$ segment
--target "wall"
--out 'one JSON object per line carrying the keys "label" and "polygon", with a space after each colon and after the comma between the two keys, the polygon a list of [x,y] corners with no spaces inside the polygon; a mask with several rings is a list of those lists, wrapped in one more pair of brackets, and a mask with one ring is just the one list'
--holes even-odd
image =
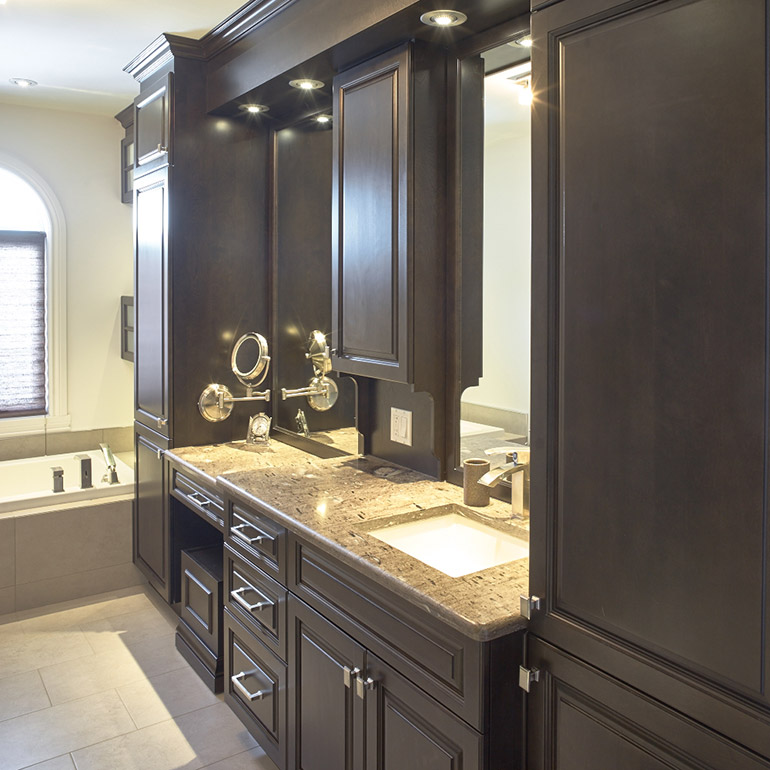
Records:
{"label": "wall", "polygon": [[478,387],[466,390],[462,401],[528,414],[530,394],[530,306],[531,278],[530,131],[528,121],[488,126],[485,133],[484,190],[483,376]]}
{"label": "wall", "polygon": [[123,130],[112,117],[0,104],[0,154],[16,159],[34,171],[48,183],[63,208],[67,233],[67,317],[68,401],[72,432],[130,426],[133,419],[133,365],[120,358],[120,295],[133,293],[132,256],[132,207],[119,201],[119,145]]}

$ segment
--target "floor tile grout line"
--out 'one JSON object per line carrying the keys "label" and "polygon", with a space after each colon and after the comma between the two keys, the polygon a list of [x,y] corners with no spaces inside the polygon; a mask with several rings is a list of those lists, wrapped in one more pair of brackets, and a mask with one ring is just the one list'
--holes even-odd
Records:
{"label": "floor tile grout line", "polygon": [[140,729],[129,708],[122,696],[120,692],[118,687],[116,686],[115,691],[122,704],[128,715],[134,725],[135,730],[133,731],[137,731]]}

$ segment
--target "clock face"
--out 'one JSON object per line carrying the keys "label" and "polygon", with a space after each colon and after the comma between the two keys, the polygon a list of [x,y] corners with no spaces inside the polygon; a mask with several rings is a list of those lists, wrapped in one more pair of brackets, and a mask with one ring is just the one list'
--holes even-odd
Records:
{"label": "clock face", "polygon": [[250,440],[253,442],[267,443],[269,440],[269,434],[271,422],[271,418],[261,412],[260,414],[253,416],[250,420],[248,435]]}

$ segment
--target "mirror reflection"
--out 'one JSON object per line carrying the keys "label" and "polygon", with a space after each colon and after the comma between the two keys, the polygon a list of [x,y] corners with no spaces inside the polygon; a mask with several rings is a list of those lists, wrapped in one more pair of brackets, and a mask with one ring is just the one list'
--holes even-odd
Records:
{"label": "mirror reflection", "polygon": [[530,64],[525,50],[509,42],[482,55],[485,63],[484,94],[483,300],[483,374],[477,386],[467,388],[462,395],[460,409],[460,460],[474,457],[487,458],[492,468],[506,464],[506,453],[529,446],[531,262]]}
{"label": "mirror reflection", "polygon": [[287,398],[276,397],[273,406],[273,427],[286,440],[294,442],[301,438],[303,448],[331,454],[354,454],[358,452],[358,433],[355,426],[356,392],[354,381],[328,370],[326,352],[331,322],[332,131],[330,122],[320,123],[311,116],[272,131],[273,172],[272,191],[273,340],[274,344],[273,381],[275,395],[287,393]]}

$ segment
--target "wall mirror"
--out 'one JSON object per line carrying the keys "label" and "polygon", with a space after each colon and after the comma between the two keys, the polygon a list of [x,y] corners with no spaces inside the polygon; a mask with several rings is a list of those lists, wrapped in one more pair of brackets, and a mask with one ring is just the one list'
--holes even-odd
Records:
{"label": "wall mirror", "polygon": [[[528,40],[528,26],[513,24],[504,39],[482,50],[472,51],[461,63],[472,85],[461,88],[461,100],[475,100],[483,88],[483,125],[473,125],[474,111],[466,109],[460,123],[461,153],[464,148],[479,160],[483,173],[483,199],[473,198],[473,191],[463,194],[461,218],[472,221],[477,243],[461,242],[458,256],[462,287],[456,331],[461,343],[460,381],[452,400],[450,457],[455,458],[450,479],[457,480],[463,459],[478,457],[488,459],[493,469],[505,463],[508,452],[517,451],[520,457],[528,458],[530,382],[531,238],[531,152],[530,119],[531,90],[529,48],[521,42]],[[483,146],[483,163],[478,156],[478,145]]]}
{"label": "wall mirror", "polygon": [[[284,441],[324,456],[355,454],[359,452],[359,435],[356,428],[356,384],[352,379],[329,370],[326,353],[331,329],[331,263],[332,133],[328,109],[321,113],[309,115],[300,120],[274,127],[271,131],[272,170],[271,191],[271,234],[273,353],[273,426]],[[329,378],[328,395],[302,392],[313,388],[313,379]],[[282,391],[292,395],[282,399]]]}

